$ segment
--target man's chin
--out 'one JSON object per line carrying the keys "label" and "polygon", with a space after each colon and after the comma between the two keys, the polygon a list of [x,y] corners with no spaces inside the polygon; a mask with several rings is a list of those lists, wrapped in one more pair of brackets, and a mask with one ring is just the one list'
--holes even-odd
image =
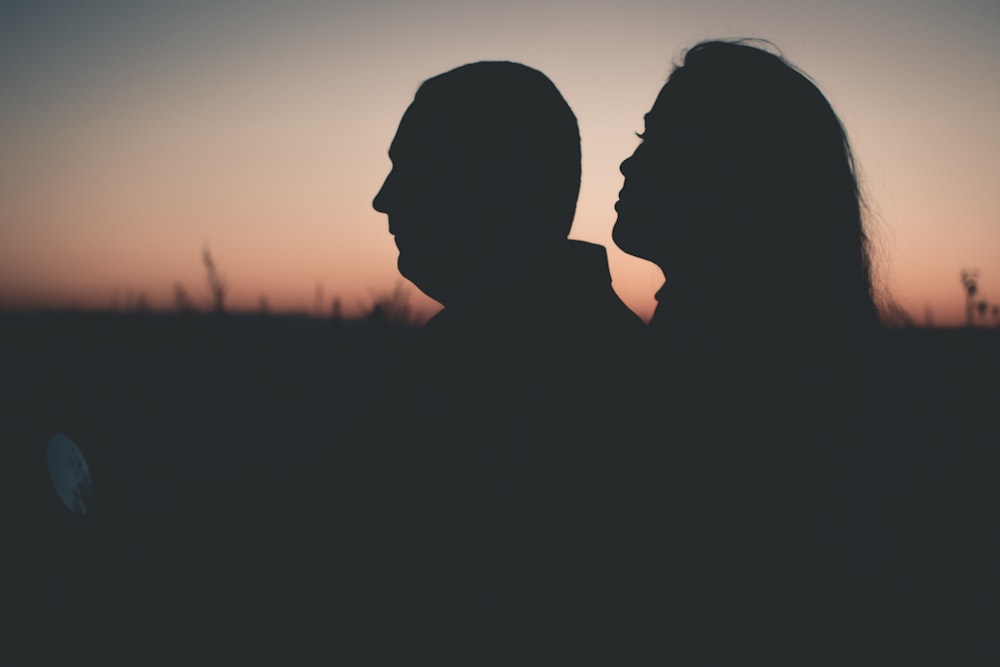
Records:
{"label": "man's chin", "polygon": [[429,297],[443,304],[445,303],[443,295],[446,291],[438,283],[441,281],[435,279],[434,273],[427,270],[422,264],[415,268],[411,262],[406,260],[401,253],[397,261],[397,268],[402,277],[408,280],[422,292]]}

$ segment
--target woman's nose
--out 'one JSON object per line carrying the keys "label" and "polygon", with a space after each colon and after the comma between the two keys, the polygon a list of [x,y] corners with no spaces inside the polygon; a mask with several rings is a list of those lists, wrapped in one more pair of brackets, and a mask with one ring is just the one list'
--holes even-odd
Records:
{"label": "woman's nose", "polygon": [[633,156],[630,156],[623,161],[620,165],[619,170],[622,175],[626,177],[628,176],[627,170],[629,169]]}

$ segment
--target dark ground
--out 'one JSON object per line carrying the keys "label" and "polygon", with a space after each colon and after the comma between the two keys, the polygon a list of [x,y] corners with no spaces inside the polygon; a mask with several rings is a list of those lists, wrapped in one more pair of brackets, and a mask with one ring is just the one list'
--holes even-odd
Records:
{"label": "dark ground", "polygon": [[[185,616],[192,633],[216,634],[234,607],[233,600],[204,599],[197,574],[229,525],[251,526],[270,507],[278,507],[298,471],[320,466],[379,400],[378,377],[415,330],[371,321],[338,321],[292,316],[54,313],[0,315],[0,453],[3,471],[3,635],[0,651],[25,651],[13,662],[0,655],[0,664],[44,664],[55,655],[76,656],[75,643],[94,640],[88,650],[107,655],[109,638],[120,645],[113,653],[135,665],[152,662],[145,625],[164,624],[167,613]],[[1000,329],[897,329],[889,332],[890,383],[887,410],[896,426],[882,456],[898,491],[893,511],[909,562],[914,596],[924,606],[928,633],[941,637],[927,646],[941,655],[1000,655],[995,623],[998,612],[1000,420]],[[55,432],[69,435],[86,455],[94,480],[94,500],[87,516],[72,515],[53,493],[46,467],[46,444]],[[216,596],[254,597],[254,575],[238,568]],[[102,609],[110,604],[119,610],[105,628]],[[330,529],[316,521],[305,528],[320,533]],[[303,627],[300,631],[329,633],[337,630]],[[230,645],[236,654],[246,637]]]}
{"label": "dark ground", "polygon": [[[5,507],[2,597],[5,628],[18,642],[0,641],[0,664],[32,664],[3,660],[2,652],[20,644],[43,665],[51,658],[75,655],[73,643],[95,638],[97,655],[104,653],[108,637],[118,638],[110,654],[133,664],[148,664],[152,654],[130,652],[147,635],[160,642],[162,633],[146,626],[177,621],[192,636],[222,632],[241,594],[250,607],[260,592],[254,580],[269,578],[236,562],[230,549],[219,548],[227,535],[240,535],[243,547],[259,551],[245,560],[257,567],[275,547],[267,542],[277,530],[269,511],[313,515],[291,509],[302,473],[321,465],[371,406],[382,367],[415,329],[372,321],[322,320],[299,316],[116,314],[68,312],[0,316],[0,429]],[[94,499],[86,516],[72,515],[55,496],[46,468],[46,445],[54,432],[69,435],[85,455],[94,481]],[[214,595],[201,595],[206,572],[229,571],[232,581],[221,583],[213,573]],[[260,545],[250,534],[260,525]],[[323,531],[325,526],[309,525],[306,530]]]}

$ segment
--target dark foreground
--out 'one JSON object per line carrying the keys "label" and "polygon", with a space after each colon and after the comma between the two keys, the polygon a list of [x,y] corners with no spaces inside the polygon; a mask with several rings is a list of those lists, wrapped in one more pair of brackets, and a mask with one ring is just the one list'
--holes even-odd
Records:
{"label": "dark foreground", "polygon": [[[321,506],[323,493],[297,494],[302,470],[319,470],[377,406],[380,378],[415,330],[378,321],[340,321],[284,316],[47,313],[0,316],[0,451],[4,491],[2,611],[5,638],[0,652],[17,651],[17,657],[2,664],[46,664],[57,657],[118,660],[140,665],[185,655],[195,662],[227,662],[271,652],[286,659],[301,645],[311,653],[323,645],[335,657],[350,624],[337,628],[335,615],[312,610],[337,607],[336,588],[296,596],[271,597],[283,580],[292,581],[298,556],[283,547],[306,549],[310,541],[282,542],[281,534],[310,533],[325,537],[339,528],[322,522],[322,507],[302,508],[298,522],[274,519],[297,511],[287,498],[309,498]],[[1000,465],[1000,331],[899,329],[888,333],[896,438],[883,453],[899,491],[895,508],[901,547],[911,565],[909,580],[927,633],[926,664],[977,664],[977,656],[995,656],[1000,533],[996,519]],[[57,432],[70,436],[85,454],[94,479],[94,499],[86,516],[73,515],[60,503],[49,482],[45,459],[47,439]],[[262,605],[284,620],[269,642],[251,618]],[[240,533],[245,554],[217,548],[231,531]],[[219,653],[214,657],[198,655],[197,645]],[[302,554],[303,573],[317,564]]]}

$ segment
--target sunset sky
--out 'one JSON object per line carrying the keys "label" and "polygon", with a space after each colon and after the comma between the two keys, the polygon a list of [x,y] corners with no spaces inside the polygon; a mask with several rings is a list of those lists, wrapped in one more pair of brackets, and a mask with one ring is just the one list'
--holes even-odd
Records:
{"label": "sunset sky", "polygon": [[[843,120],[859,161],[871,208],[879,280],[918,323],[955,324],[963,318],[962,268],[979,268],[981,296],[1000,304],[1000,6],[995,0],[841,0],[837,2],[724,0],[580,2],[543,0],[400,2],[135,1],[12,3],[0,27],[0,305],[111,306],[140,291],[156,309],[173,307],[173,284],[180,281],[203,305],[208,299],[200,253],[207,244],[231,287],[230,305],[254,310],[264,295],[272,310],[314,310],[318,290],[324,310],[339,295],[347,315],[359,312],[399,281],[387,220],[370,205],[390,166],[386,153],[401,116],[421,80],[470,61],[513,59],[544,71],[557,85],[579,118],[583,153],[583,181],[573,237],[608,246],[615,288],[631,307],[647,318],[663,276],[653,264],[623,254],[610,241],[621,178],[617,165],[636,147],[643,117],[684,48],[706,38],[766,37],[817,82]],[[438,306],[413,289],[415,304],[429,313]]]}

